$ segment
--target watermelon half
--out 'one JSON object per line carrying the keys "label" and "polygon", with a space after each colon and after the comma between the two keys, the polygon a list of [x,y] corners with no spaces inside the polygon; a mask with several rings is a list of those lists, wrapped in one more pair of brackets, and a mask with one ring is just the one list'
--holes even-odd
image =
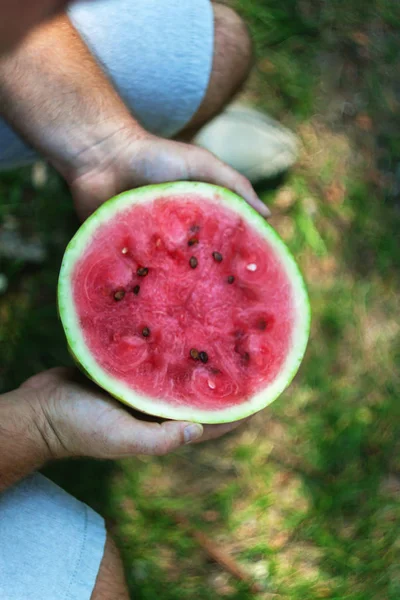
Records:
{"label": "watermelon half", "polygon": [[150,186],[124,193],[103,204],[81,227],[67,247],[60,272],[58,291],[59,312],[71,352],[89,377],[119,400],[143,412],[166,418],[211,423],[235,421],[263,409],[286,388],[296,373],[305,351],[310,328],[310,306],[303,279],[290,252],[270,225],[241,198],[226,189],[202,183],[179,182]]}

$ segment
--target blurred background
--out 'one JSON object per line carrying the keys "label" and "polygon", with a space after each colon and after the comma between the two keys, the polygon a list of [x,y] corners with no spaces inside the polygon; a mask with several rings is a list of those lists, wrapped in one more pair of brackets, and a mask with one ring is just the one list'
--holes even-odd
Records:
{"label": "blurred background", "polygon": [[[258,60],[243,97],[295,131],[301,140],[301,158],[288,175],[257,190],[274,212],[271,221],[296,256],[309,286],[313,312],[312,334],[306,359],[292,386],[277,402],[236,433],[201,447],[186,447],[164,458],[137,458],[117,463],[77,460],[52,465],[46,471],[49,476],[107,517],[123,554],[128,581],[134,598],[171,600],[198,599],[303,599],[400,600],[400,301],[400,3],[395,0],[238,0],[230,2],[250,24]],[[56,174],[40,163],[31,168],[0,174],[0,393],[16,387],[30,375],[56,365],[70,364],[56,309],[56,281],[63,251],[78,225],[67,188]],[[257,584],[252,586],[245,581],[241,569]],[[229,573],[227,557],[231,559],[236,576]]]}

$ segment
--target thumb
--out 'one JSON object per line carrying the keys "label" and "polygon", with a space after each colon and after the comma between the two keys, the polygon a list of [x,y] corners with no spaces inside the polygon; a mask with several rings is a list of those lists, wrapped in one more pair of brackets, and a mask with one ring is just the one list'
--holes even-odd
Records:
{"label": "thumb", "polygon": [[140,454],[155,455],[164,455],[176,449],[184,444],[190,443],[200,439],[203,434],[203,425],[196,423],[173,421],[167,421],[160,423],[156,423],[137,420],[127,415],[126,420],[120,424],[119,435],[119,456],[124,456]]}

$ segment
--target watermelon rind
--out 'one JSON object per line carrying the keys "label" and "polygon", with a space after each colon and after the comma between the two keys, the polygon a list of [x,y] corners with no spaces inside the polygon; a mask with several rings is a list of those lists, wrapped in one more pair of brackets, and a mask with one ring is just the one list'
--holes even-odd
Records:
{"label": "watermelon rind", "polygon": [[[70,351],[81,368],[92,380],[118,400],[142,412],[167,419],[191,421],[212,424],[237,421],[262,410],[272,402],[288,387],[298,370],[304,355],[309,337],[311,316],[310,304],[306,287],[303,278],[291,253],[274,229],[243,199],[234,193],[222,187],[198,182],[175,182],[147,186],[119,194],[101,205],[81,226],[68,245],[63,258],[58,284],[58,309]],[[160,197],[171,195],[175,199],[192,194],[201,197],[203,202],[209,201],[232,210],[241,215],[275,250],[293,286],[295,319],[293,331],[292,345],[279,373],[272,383],[242,403],[217,409],[193,407],[186,405],[172,404],[161,398],[150,397],[131,388],[122,381],[105,372],[97,362],[86,344],[74,305],[71,279],[76,262],[83,256],[86,246],[91,243],[94,234],[99,225],[114,217],[119,212],[137,203],[151,202]]]}

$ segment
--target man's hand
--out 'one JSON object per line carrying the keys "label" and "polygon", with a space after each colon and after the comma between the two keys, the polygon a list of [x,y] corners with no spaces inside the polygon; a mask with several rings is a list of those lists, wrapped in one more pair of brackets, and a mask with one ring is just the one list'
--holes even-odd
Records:
{"label": "man's hand", "polygon": [[138,413],[122,405],[74,370],[57,368],[39,374],[29,379],[18,389],[0,397],[0,492],[43,465],[49,460],[67,457],[85,456],[103,459],[121,458],[139,454],[163,455],[191,442],[200,442],[218,437],[238,427],[243,421],[228,424],[204,426],[190,422],[164,421]]}
{"label": "man's hand", "polygon": [[197,180],[216,184],[229,188],[245,198],[260,213],[267,216],[270,212],[257,197],[249,181],[206,150],[187,144],[161,139],[147,133],[134,119],[66,17],[62,16],[32,32],[20,47],[0,60],[0,113],[23,137],[52,163],[69,183],[80,215],[83,219],[103,202],[115,194],[140,185],[181,180]]}
{"label": "man's hand", "polygon": [[163,455],[170,452],[187,443],[208,440],[218,437],[238,427],[242,421],[229,424],[203,426],[197,423],[157,420],[127,408],[80,375],[76,370],[57,368],[37,375],[25,382],[21,389],[32,396],[32,402],[36,407],[37,425],[52,457],[57,458],[69,456],[87,456],[105,459],[114,459],[138,454]]}
{"label": "man's hand", "polygon": [[159,138],[143,132],[139,138],[136,129],[130,131],[122,130],[99,144],[92,151],[90,148],[75,160],[74,169],[68,173],[66,177],[71,189],[79,216],[84,219],[106,200],[123,191],[143,185],[181,180],[201,181],[215,184],[228,188],[241,196],[262,215],[266,216],[270,214],[268,209],[257,196],[250,183],[246,178],[205,150],[192,145]]}

